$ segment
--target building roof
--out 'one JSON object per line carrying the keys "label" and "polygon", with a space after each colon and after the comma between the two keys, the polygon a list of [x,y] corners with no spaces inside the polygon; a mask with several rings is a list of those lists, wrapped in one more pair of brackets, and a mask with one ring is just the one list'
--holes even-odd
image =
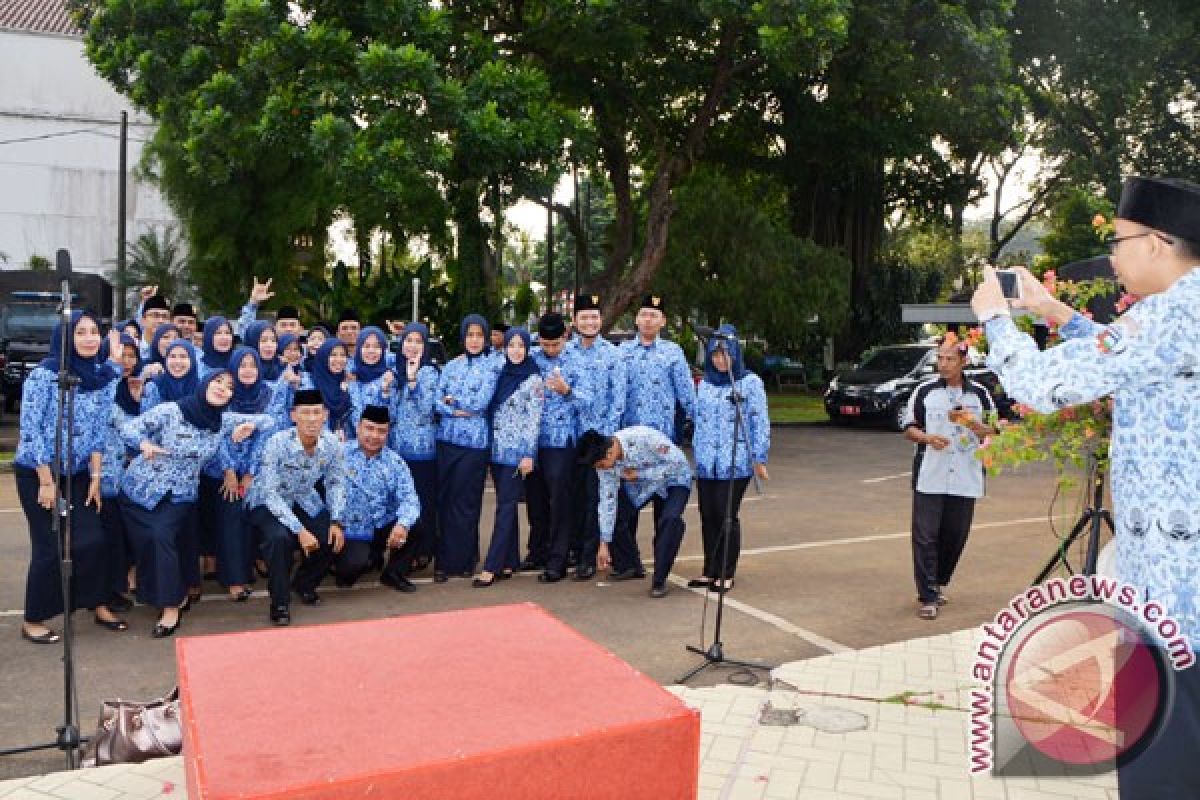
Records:
{"label": "building roof", "polygon": [[82,33],[72,19],[65,0],[4,0],[0,5],[0,30],[13,30],[25,32],[63,35],[79,37]]}

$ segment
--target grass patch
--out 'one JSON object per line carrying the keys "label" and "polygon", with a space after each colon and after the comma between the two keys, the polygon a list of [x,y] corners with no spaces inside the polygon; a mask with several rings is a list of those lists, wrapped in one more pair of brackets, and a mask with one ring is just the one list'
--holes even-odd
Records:
{"label": "grass patch", "polygon": [[768,406],[771,423],[803,423],[828,422],[828,416],[825,411],[821,394],[812,392],[776,392],[768,393]]}

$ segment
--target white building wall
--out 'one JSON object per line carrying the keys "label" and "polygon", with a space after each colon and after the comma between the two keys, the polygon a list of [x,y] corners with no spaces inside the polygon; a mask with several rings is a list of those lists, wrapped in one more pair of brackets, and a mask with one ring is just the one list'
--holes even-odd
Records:
{"label": "white building wall", "polygon": [[69,249],[75,269],[101,273],[114,268],[117,249],[119,127],[121,110],[130,111],[128,156],[127,237],[131,243],[143,232],[175,224],[174,216],[156,188],[133,177],[145,143],[154,130],[148,118],[133,113],[127,101],[96,73],[84,55],[84,44],[79,38],[0,30],[0,251],[9,257],[0,269],[24,269],[33,254],[52,260],[59,247]]}

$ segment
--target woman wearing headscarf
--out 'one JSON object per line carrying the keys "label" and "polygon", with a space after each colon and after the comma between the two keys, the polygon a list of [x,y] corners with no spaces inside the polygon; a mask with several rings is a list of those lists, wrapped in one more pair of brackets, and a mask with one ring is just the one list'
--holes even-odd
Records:
{"label": "woman wearing headscarf", "polygon": [[155,639],[173,635],[178,627],[181,613],[191,605],[189,566],[198,563],[198,545],[190,518],[194,517],[200,474],[205,463],[219,454],[224,438],[239,442],[272,423],[269,416],[226,413],[233,394],[233,378],[227,370],[210,374],[189,396],[157,406],[124,425],[122,435],[127,446],[140,452],[129,464],[122,481],[119,502],[135,547],[137,571],[137,596],[142,603],[160,608],[161,615],[151,634]]}
{"label": "woman wearing headscarf", "polygon": [[515,327],[504,333],[504,360],[488,410],[492,428],[491,473],[496,492],[496,508],[492,536],[483,569],[473,583],[476,588],[490,587],[497,578],[507,579],[520,566],[518,517],[517,508],[522,492],[522,480],[535,468],[543,400],[543,383],[538,366],[530,356],[531,338],[525,328]]}
{"label": "woman wearing headscarf", "polygon": [[371,405],[388,406],[396,376],[387,365],[388,339],[381,328],[368,326],[362,330],[357,338],[352,367],[354,380],[348,382],[347,387],[353,407],[352,422],[356,427],[366,406]]}
{"label": "woman wearing headscarf", "polygon": [[[119,333],[129,335],[136,342],[140,343],[142,332],[141,326],[134,318],[117,322],[112,328]],[[139,361],[140,359],[140,344],[139,346]]]}
{"label": "woman wearing headscarf", "polygon": [[304,347],[298,334],[287,333],[289,334],[280,334],[278,348],[282,372],[282,377],[288,379],[290,384],[297,388],[304,369]]}
{"label": "woman wearing headscarf", "polygon": [[471,314],[464,318],[459,329],[465,353],[450,362],[441,373],[435,407],[440,416],[437,438],[438,461],[439,521],[441,532],[435,567],[435,582],[445,582],[450,574],[470,578],[479,559],[479,525],[483,491],[490,452],[490,429],[487,413],[499,373],[485,352],[489,335],[488,324],[481,315]]}
{"label": "woman wearing headscarf", "polygon": [[116,385],[115,398],[105,431],[104,452],[102,462],[101,494],[103,501],[100,512],[101,519],[109,549],[109,572],[112,591],[108,607],[115,612],[127,611],[133,604],[126,595],[129,590],[131,551],[123,519],[117,501],[121,479],[131,454],[121,438],[120,431],[124,424],[140,414],[140,399],[144,385],[140,375],[142,365],[138,340],[126,334],[121,334],[119,351],[116,360],[122,370]]}
{"label": "woman wearing headscarf", "polygon": [[[22,637],[37,644],[56,643],[60,637],[45,622],[64,612],[59,555],[52,514],[58,489],[73,508],[71,554],[74,565],[70,595],[72,608],[94,608],[96,623],[111,630],[124,630],[128,626],[107,607],[111,592],[108,547],[100,518],[105,426],[116,388],[117,369],[98,359],[102,339],[94,316],[77,310],[69,318],[68,353],[61,350],[62,321],[55,326],[47,358],[28,374],[22,389],[19,441],[13,463],[18,496],[28,524],[32,552],[27,574]],[[59,405],[57,379],[64,360],[70,373],[78,380],[70,419],[65,419],[61,435],[64,452],[61,463],[55,463],[55,434]]]}
{"label": "woman wearing headscarf", "polygon": [[266,440],[277,428],[288,394],[288,386],[281,384],[271,385],[262,379],[261,363],[257,351],[242,345],[235,350],[230,360],[230,368],[233,378],[233,396],[227,410],[242,415],[267,415],[273,422],[258,426],[250,437],[240,442],[224,439],[219,456],[208,460],[201,474],[199,489],[199,517],[202,553],[215,555],[216,578],[235,602],[244,602],[251,594],[248,584],[252,582],[253,541],[245,522],[245,511],[242,500],[256,475]]}
{"label": "woman wearing headscarf", "polygon": [[[402,457],[409,469],[420,504],[420,517],[409,533],[407,544],[391,557],[403,566],[395,574],[422,570],[432,561],[437,546],[437,453],[436,438],[437,426],[434,414],[434,405],[437,395],[439,372],[429,356],[428,340],[429,330],[423,323],[410,323],[402,330],[402,355],[396,366],[398,385],[392,392],[390,410],[392,422],[389,434],[389,446]],[[406,576],[395,588],[404,591],[412,591]]]}
{"label": "woman wearing headscarf", "polygon": [[323,344],[332,337],[330,333],[325,327],[319,325],[314,325],[307,333],[304,356],[302,361],[303,369],[306,373],[311,373],[318,352]]}
{"label": "woman wearing headscarf", "polygon": [[278,356],[278,336],[273,326],[268,321],[256,321],[246,329],[243,344],[256,350],[259,356],[262,367],[262,379],[270,383],[274,383],[280,379],[282,371],[282,364]]}
{"label": "woman wearing headscarf", "polygon": [[[698,388],[694,439],[693,443],[705,557],[702,576],[689,582],[691,587],[710,587],[717,592],[732,589],[741,545],[740,504],[753,472],[762,480],[768,479],[767,464],[770,443],[770,427],[765,390],[759,377],[745,369],[736,328],[724,324],[705,345],[705,375]],[[735,410],[731,395],[735,390],[740,398],[745,429],[739,435],[736,460],[732,460]],[[731,489],[733,493],[732,523],[727,544],[723,545],[721,536]],[[721,568],[722,550],[726,550],[724,571]],[[722,571],[726,580],[720,582]]]}
{"label": "woman wearing headscarf", "polygon": [[158,326],[154,332],[148,354],[144,361],[143,369],[144,377],[152,378],[162,373],[165,368],[165,359],[168,349],[172,343],[180,339],[181,335],[179,330],[176,326],[168,324]]}
{"label": "woman wearing headscarf", "polygon": [[314,358],[312,370],[305,375],[304,388],[316,388],[321,392],[323,403],[328,413],[327,427],[341,437],[342,441],[354,440],[355,436],[353,417],[353,405],[347,387],[349,383],[346,368],[349,359],[345,345],[336,339],[327,339]]}
{"label": "woman wearing headscarf", "polygon": [[224,316],[214,316],[206,320],[203,327],[203,342],[202,347],[203,353],[199,366],[199,377],[202,379],[212,372],[230,368],[230,357],[233,351],[234,337],[232,324]]}
{"label": "woman wearing headscarf", "polygon": [[192,344],[176,339],[166,346],[163,363],[164,369],[145,385],[141,401],[141,409],[143,413],[164,402],[175,402],[193,394],[199,382],[198,371],[198,361]]}

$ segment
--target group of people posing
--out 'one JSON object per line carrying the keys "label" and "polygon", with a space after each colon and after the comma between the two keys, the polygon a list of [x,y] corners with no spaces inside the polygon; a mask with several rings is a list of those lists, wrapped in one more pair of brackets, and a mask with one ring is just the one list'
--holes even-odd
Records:
{"label": "group of people posing", "polygon": [[[696,478],[705,550],[704,569],[691,584],[725,592],[733,586],[741,536],[737,512],[752,473],[766,480],[770,433],[763,382],[745,369],[735,330],[728,326],[706,343],[704,379],[695,382],[681,347],[659,337],[666,320],[660,296],[646,296],[636,314],[636,337],[617,346],[603,337],[600,298],[578,295],[571,322],[555,312],[540,317],[535,338],[522,327],[493,330],[479,314],[461,321],[461,355],[442,365],[433,359],[426,325],[361,326],[353,311],[342,312],[335,329],[302,326],[296,308],[279,308],[273,323],[256,318],[271,285],[257,282],[237,321],[214,315],[200,325],[193,309],[146,291],[135,319],[118,323],[106,334],[88,311],[72,313],[65,350],[57,330],[48,358],[26,376],[13,472],[32,540],[22,637],[39,644],[60,638],[46,623],[64,611],[54,516],[57,496],[71,507],[71,608],[93,609],[96,624],[117,632],[129,627],[120,616],[135,600],[160,610],[153,637],[172,636],[208,578],[218,581],[235,603],[248,600],[256,574],[267,581],[272,622],[287,625],[293,592],[308,606],[321,603],[317,588],[330,572],[339,586],[350,586],[370,569],[381,569],[380,583],[404,593],[416,590],[408,575],[432,566],[435,583],[464,576],[483,589],[519,570],[538,570],[540,583],[590,579],[606,568],[616,580],[645,578],[636,536],[638,512],[652,502],[655,522],[652,597],[662,597],[685,530],[683,515]],[[74,397],[62,425],[63,454],[55,460],[60,369],[74,376]],[[490,543],[480,565],[480,518],[487,475],[495,488],[495,516]],[[526,557],[520,557],[518,505],[525,498],[529,529]],[[726,548],[718,549],[730,494],[734,511]],[[679,447],[691,442],[695,468]],[[744,422],[734,447],[736,409]]]}

